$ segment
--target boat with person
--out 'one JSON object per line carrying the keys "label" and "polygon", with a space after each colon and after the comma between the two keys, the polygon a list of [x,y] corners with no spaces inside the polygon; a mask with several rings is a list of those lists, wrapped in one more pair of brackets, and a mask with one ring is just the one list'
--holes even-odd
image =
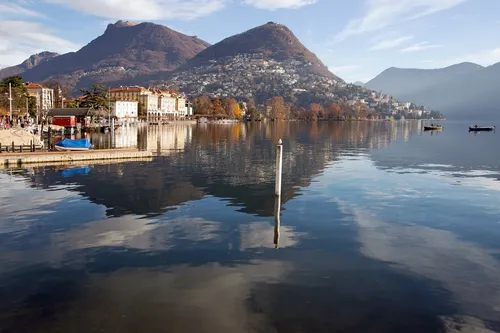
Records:
{"label": "boat with person", "polygon": [[443,128],[443,126],[438,124],[429,124],[431,125],[426,125],[424,126],[424,130],[427,131],[442,130]]}
{"label": "boat with person", "polygon": [[471,126],[469,127],[469,131],[495,131],[495,126],[482,126],[474,125],[476,126]]}
{"label": "boat with person", "polygon": [[55,144],[55,149],[59,151],[86,151],[91,149],[92,145],[89,140],[85,138],[76,140],[65,138]]}

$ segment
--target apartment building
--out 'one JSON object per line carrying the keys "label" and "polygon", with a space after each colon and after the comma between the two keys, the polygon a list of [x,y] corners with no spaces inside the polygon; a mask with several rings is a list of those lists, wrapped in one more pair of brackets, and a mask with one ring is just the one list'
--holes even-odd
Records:
{"label": "apartment building", "polygon": [[30,96],[32,96],[36,98],[37,111],[42,111],[46,112],[49,110],[54,108],[54,90],[37,83],[28,82],[25,85],[28,92]]}
{"label": "apartment building", "polygon": [[114,101],[110,103],[111,111],[112,116],[119,118],[137,118],[138,116],[138,106],[139,102],[137,101]]}

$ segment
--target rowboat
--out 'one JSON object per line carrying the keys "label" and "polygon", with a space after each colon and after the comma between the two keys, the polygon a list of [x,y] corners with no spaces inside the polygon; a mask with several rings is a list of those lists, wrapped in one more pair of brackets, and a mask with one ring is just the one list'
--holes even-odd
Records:
{"label": "rowboat", "polygon": [[471,127],[469,127],[469,131],[493,131],[495,130],[495,126],[490,126],[482,127],[475,125],[477,126]]}
{"label": "rowboat", "polygon": [[426,131],[433,130],[441,130],[444,128],[440,125],[433,125],[429,126],[424,126],[424,130]]}
{"label": "rowboat", "polygon": [[72,139],[65,138],[55,144],[55,149],[59,151],[86,151],[92,148],[92,146],[89,140],[87,139],[72,140]]}

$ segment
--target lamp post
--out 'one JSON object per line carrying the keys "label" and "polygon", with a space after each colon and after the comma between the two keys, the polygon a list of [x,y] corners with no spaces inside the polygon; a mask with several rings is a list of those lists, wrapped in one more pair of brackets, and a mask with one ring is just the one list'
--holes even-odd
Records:
{"label": "lamp post", "polygon": [[12,96],[12,86],[10,81],[9,83],[9,111],[10,115],[9,120],[12,121],[12,99],[13,101]]}

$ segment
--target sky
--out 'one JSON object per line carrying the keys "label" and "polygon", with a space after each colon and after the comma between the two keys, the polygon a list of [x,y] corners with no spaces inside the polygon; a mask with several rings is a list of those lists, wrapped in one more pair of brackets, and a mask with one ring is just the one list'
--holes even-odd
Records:
{"label": "sky", "polygon": [[438,68],[466,61],[474,62],[484,66],[500,62],[500,40],[497,36],[500,26],[500,0],[120,0],[0,0],[0,68],[19,64],[33,54],[44,51],[50,51],[62,53],[76,51],[103,33],[107,25],[121,19],[142,22],[146,21],[161,24],[188,35],[195,35],[212,44],[225,38],[271,21],[287,25],[303,43],[320,58],[331,71],[349,82],[361,81],[366,82],[389,67],[416,68]]}

